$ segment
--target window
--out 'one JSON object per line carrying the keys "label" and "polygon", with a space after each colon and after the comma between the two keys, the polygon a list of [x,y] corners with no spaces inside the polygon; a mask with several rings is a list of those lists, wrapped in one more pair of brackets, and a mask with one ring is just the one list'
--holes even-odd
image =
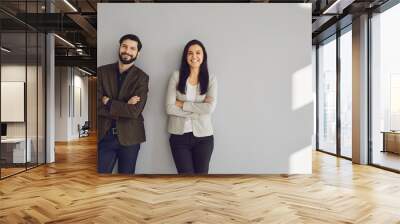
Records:
{"label": "window", "polygon": [[371,119],[371,131],[372,148],[370,156],[372,164],[396,170],[400,170],[400,80],[400,65],[399,61],[400,43],[400,32],[398,32],[398,26],[400,19],[400,6],[399,4],[381,13],[373,15],[371,19],[371,38],[372,42],[371,57],[372,61],[371,68],[371,109],[370,113]]}
{"label": "window", "polygon": [[352,37],[351,26],[349,26],[343,30],[340,39],[340,123],[340,141],[341,145],[340,148],[341,156],[352,158]]}
{"label": "window", "polygon": [[318,52],[318,100],[318,114],[319,118],[318,129],[318,149],[324,151],[332,153],[336,153],[336,83],[336,36],[333,36],[324,43],[319,45]]}

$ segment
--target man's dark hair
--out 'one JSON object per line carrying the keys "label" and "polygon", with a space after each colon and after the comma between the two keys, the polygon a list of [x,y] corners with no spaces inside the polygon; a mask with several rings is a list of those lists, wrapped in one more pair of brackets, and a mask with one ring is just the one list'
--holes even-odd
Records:
{"label": "man's dark hair", "polygon": [[142,44],[138,36],[137,36],[133,34],[127,34],[123,36],[122,36],[119,41],[120,46],[121,45],[123,41],[128,40],[126,39],[132,40],[138,43],[137,45],[138,47],[138,51],[140,51],[142,47]]}

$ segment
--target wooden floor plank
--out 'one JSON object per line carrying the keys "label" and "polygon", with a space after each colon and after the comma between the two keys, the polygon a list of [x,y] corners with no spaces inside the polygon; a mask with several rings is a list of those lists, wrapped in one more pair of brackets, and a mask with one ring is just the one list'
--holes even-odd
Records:
{"label": "wooden floor plank", "polygon": [[171,175],[142,175],[134,176],[112,175],[99,175],[96,171],[96,138],[90,137],[67,143],[56,143],[56,163],[43,166],[0,181],[0,223],[180,223],[332,223],[400,223],[400,175],[369,166],[355,165],[349,161],[318,152],[313,152],[313,175],[227,175],[188,177],[179,177]]}

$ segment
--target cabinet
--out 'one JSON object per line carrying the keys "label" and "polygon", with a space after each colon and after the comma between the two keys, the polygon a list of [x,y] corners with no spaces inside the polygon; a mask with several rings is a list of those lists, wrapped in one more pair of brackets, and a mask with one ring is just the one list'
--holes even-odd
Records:
{"label": "cabinet", "polygon": [[400,132],[395,132],[389,131],[391,132],[382,132],[383,134],[383,152],[390,152],[400,154]]}

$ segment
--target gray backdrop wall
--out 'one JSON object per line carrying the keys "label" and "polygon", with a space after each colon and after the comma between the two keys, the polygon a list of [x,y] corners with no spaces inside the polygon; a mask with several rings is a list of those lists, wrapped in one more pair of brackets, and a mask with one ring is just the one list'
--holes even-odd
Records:
{"label": "gray backdrop wall", "polygon": [[98,5],[98,66],[117,61],[119,37],[127,33],[133,33],[139,36],[143,43],[143,48],[136,64],[150,75],[149,96],[144,112],[147,142],[142,145],[137,164],[137,173],[163,174],[176,173],[168,142],[167,121],[165,110],[165,94],[168,80],[173,71],[178,69],[184,45],[191,39],[199,39],[204,43],[208,52],[210,73],[216,74],[218,81],[218,103],[212,118],[215,130],[215,146],[210,165],[210,173],[226,174],[311,173],[312,158],[313,110],[313,98],[311,60],[311,4],[154,4],[150,3],[130,4],[105,3]]}

